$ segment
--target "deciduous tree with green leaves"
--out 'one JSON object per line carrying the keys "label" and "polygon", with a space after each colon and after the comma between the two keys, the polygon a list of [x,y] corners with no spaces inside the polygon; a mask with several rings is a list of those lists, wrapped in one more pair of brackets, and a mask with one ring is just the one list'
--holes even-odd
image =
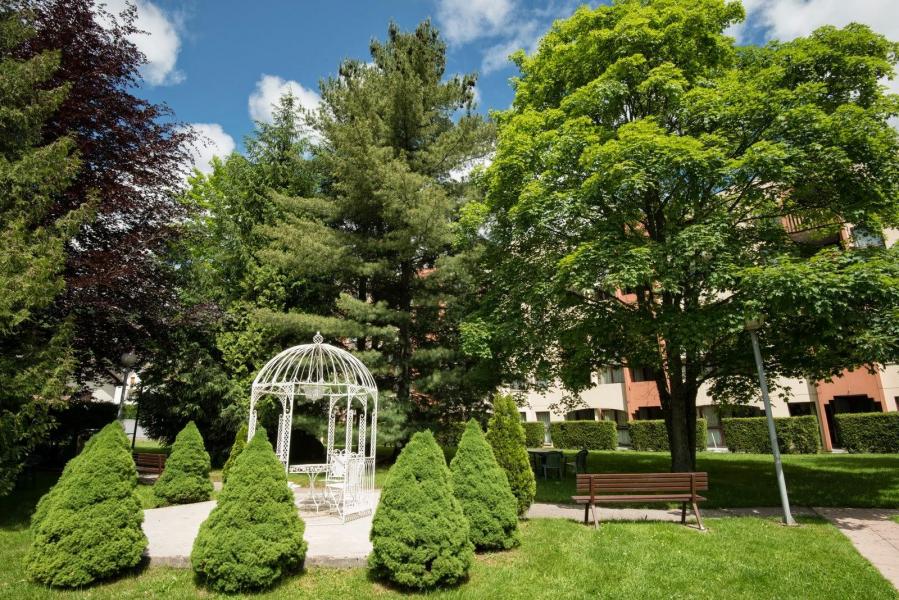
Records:
{"label": "deciduous tree with green leaves", "polygon": [[738,47],[724,31],[744,17],[740,3],[720,0],[621,0],[556,21],[533,55],[517,54],[516,94],[512,109],[496,115],[499,131],[497,154],[488,174],[487,229],[494,247],[491,257],[491,296],[485,304],[493,347],[501,351],[511,368],[541,380],[559,379],[574,393],[591,385],[591,373],[608,364],[651,368],[665,417],[675,471],[695,468],[696,396],[707,381],[716,397],[744,398],[756,389],[751,346],[743,325],[748,316],[765,315],[769,326],[760,335],[770,376],[830,377],[849,367],[896,360],[899,349],[899,263],[896,249],[852,244],[853,239],[896,225],[899,212],[899,140],[888,120],[897,114],[899,98],[887,93],[882,79],[893,75],[898,46],[864,26],[826,27],[790,42]]}

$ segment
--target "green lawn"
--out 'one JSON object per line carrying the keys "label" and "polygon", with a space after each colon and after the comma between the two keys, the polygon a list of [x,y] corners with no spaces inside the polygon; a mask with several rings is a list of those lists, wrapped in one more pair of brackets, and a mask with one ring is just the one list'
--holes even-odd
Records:
{"label": "green lawn", "polygon": [[[815,455],[784,455],[783,460],[786,480],[791,502],[799,506],[823,506],[899,508],[899,455],[882,455],[819,454]],[[698,469],[709,473],[710,487],[704,507],[722,507],[778,506],[779,502],[772,457],[767,455],[732,454],[704,452],[698,455]],[[588,459],[588,472],[667,472],[670,468],[668,453],[615,451],[611,452],[591,452]],[[574,489],[574,478],[570,475],[563,481],[538,479],[537,502],[569,502]]]}

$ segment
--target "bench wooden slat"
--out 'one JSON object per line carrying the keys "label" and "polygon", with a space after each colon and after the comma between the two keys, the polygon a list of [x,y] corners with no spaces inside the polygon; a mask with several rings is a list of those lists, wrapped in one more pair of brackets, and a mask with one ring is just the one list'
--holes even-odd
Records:
{"label": "bench wooden slat", "polygon": [[161,474],[164,469],[167,457],[165,454],[151,453],[134,453],[133,456],[137,470],[143,473],[156,473]]}
{"label": "bench wooden slat", "polygon": [[[593,497],[595,502],[619,502],[623,503],[632,502],[652,502],[669,501],[673,502],[690,501],[694,498],[698,501],[704,501],[707,499],[699,495],[693,496],[690,494],[668,494],[664,495],[649,494],[645,495],[598,495]],[[586,495],[584,496],[572,496],[572,500],[579,504],[590,502],[591,496]]]}

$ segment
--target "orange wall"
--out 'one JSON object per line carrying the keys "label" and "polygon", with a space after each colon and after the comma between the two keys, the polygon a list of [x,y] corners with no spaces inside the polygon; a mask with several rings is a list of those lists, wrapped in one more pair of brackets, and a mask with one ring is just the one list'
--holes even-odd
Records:
{"label": "orange wall", "polygon": [[817,381],[815,384],[819,401],[823,404],[830,401],[836,396],[866,395],[878,402],[886,409],[881,381],[878,374],[871,374],[864,368],[860,368],[853,371],[844,370],[841,377],[836,377],[829,381]]}

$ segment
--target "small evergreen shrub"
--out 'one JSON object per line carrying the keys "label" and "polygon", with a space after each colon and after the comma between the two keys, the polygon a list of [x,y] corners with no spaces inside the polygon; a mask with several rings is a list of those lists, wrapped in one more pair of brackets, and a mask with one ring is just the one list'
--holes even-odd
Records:
{"label": "small evergreen shrub", "polygon": [[297,511],[293,494],[288,486],[284,468],[275,455],[263,429],[259,429],[237,458],[230,472],[228,480],[219,495],[217,505],[203,523],[194,544],[191,556],[192,569],[214,591],[229,593],[260,590],[271,586],[285,574],[300,569],[306,554],[307,545],[303,538],[304,524]]}
{"label": "small evergreen shrub", "polygon": [[473,561],[473,546],[469,538],[469,525],[459,502],[454,495],[449,472],[442,452],[430,431],[415,433],[389,471],[373,521],[370,537],[374,549],[369,557],[369,566],[376,575],[408,588],[425,589],[458,582],[466,576]]}
{"label": "small evergreen shrub", "polygon": [[521,422],[525,433],[525,446],[531,448],[543,446],[545,438],[545,424],[542,422],[536,421],[538,422]]}
{"label": "small evergreen shrub", "polygon": [[494,397],[493,414],[489,421],[486,437],[492,448],[497,461],[505,471],[511,488],[518,501],[518,515],[524,515],[533,501],[536,491],[536,483],[525,445],[525,436],[517,406],[512,396],[499,394]]}
{"label": "small evergreen shrub", "polygon": [[899,412],[890,413],[835,414],[837,430],[840,442],[843,448],[852,453],[899,453]]}
{"label": "small evergreen shrub", "polygon": [[499,465],[478,423],[472,419],[468,423],[459,443],[457,451],[450,465],[454,494],[459,501],[470,526],[469,538],[477,549],[507,549],[519,545],[518,524],[518,503],[510,487],[504,470]]}
{"label": "small evergreen shrub", "polygon": [[575,449],[586,448],[592,450],[614,450],[618,447],[617,426],[613,421],[566,421],[550,423],[551,435],[554,448]]}
{"label": "small evergreen shrub", "polygon": [[136,566],[140,561],[148,542],[141,528],[143,512],[136,493],[137,474],[123,430],[118,422],[113,422],[96,435],[80,454],[67,465],[62,479],[48,494],[32,524],[33,541],[26,558],[27,571],[32,580],[54,587],[79,587],[111,577]]}
{"label": "small evergreen shrub", "polygon": [[[727,418],[721,419],[723,429],[724,443],[731,452],[758,453],[771,453],[766,417],[751,417],[749,418]],[[775,418],[774,423],[780,451],[785,454],[806,454],[817,453],[820,448],[818,422],[814,415]]]}
{"label": "small evergreen shrub", "polygon": [[209,478],[210,458],[205,449],[202,436],[192,420],[178,433],[162,474],[154,485],[154,495],[170,504],[183,504],[208,500],[213,490],[212,484]]}
{"label": "small evergreen shrub", "polygon": [[[632,449],[636,451],[669,451],[667,431],[664,420],[637,420],[628,423]],[[697,451],[704,451],[707,447],[707,421],[701,418],[696,421],[696,443]]]}
{"label": "small evergreen shrub", "polygon": [[238,431],[230,451],[229,456],[224,465],[222,471],[222,485],[226,483],[228,475],[236,460],[247,443],[248,431],[248,427],[245,423]]}

